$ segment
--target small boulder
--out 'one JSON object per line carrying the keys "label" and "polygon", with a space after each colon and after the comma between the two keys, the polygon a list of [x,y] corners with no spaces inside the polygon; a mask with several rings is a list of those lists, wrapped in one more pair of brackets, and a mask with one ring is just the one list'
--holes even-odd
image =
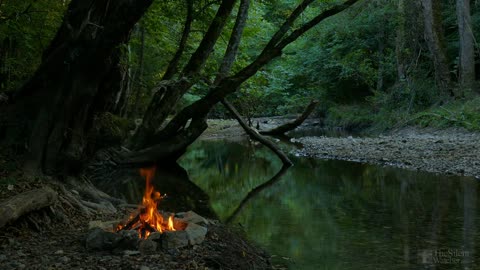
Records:
{"label": "small boulder", "polygon": [[138,246],[140,240],[138,234],[138,232],[134,230],[123,230],[117,234],[121,237],[120,238],[116,246],[117,249],[124,250],[135,250],[139,247]]}
{"label": "small boulder", "polygon": [[120,236],[115,233],[105,231],[99,228],[95,228],[90,232],[86,238],[85,243],[86,248],[89,250],[110,250],[114,248],[120,240]]}
{"label": "small boulder", "polygon": [[196,224],[194,223],[189,223],[185,230],[188,236],[188,240],[191,245],[199,244],[204,241],[207,232],[207,228]]}
{"label": "small boulder", "polygon": [[161,245],[163,249],[171,249],[184,247],[188,245],[189,243],[189,239],[186,231],[167,231],[162,234],[162,238]]}
{"label": "small boulder", "polygon": [[154,232],[150,234],[148,238],[148,240],[156,241],[160,241],[162,236],[163,235],[159,232]]}
{"label": "small boulder", "polygon": [[189,212],[185,212],[177,213],[176,216],[180,222],[187,223],[194,223],[200,225],[208,225],[209,223],[205,218],[199,215],[192,211],[187,211]]}
{"label": "small boulder", "polygon": [[139,251],[143,254],[150,254],[154,253],[157,249],[157,242],[148,239],[146,240],[141,240],[139,244]]}

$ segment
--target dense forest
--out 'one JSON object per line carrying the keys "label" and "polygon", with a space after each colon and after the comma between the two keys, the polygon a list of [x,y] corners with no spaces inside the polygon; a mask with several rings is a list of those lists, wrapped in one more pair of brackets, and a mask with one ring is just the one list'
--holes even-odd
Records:
{"label": "dense forest", "polygon": [[[167,210],[195,210],[206,217],[230,222],[236,220],[247,204],[281,179],[294,163],[307,164],[300,156],[371,163],[431,172],[479,177],[477,156],[464,151],[476,149],[477,133],[480,129],[480,53],[477,38],[480,29],[480,3],[468,0],[237,0],[168,0],[164,1],[98,0],[0,0],[0,185],[9,189],[0,193],[0,227],[44,223],[45,214],[38,214],[38,209],[55,204],[65,212],[65,204],[90,217],[106,211],[111,214],[125,204],[108,191],[110,186],[131,181],[139,169],[146,182],[142,209],[117,231],[136,229],[145,240],[151,233],[191,226],[174,224],[173,217],[156,211],[157,202],[164,197],[149,185],[158,174],[167,177],[161,188],[179,199]],[[241,133],[265,146],[275,154],[275,158],[265,158],[265,162],[279,168],[267,170],[269,181],[253,185],[234,196],[238,204],[213,202],[211,209],[205,192],[216,180],[210,166],[217,168],[225,176],[228,169],[245,178],[238,166],[243,159],[230,168],[231,155],[241,153],[237,146],[213,147],[215,153],[209,153],[210,145],[199,147],[201,138],[212,138],[223,132],[225,137],[233,137]],[[263,268],[267,256],[221,224],[208,228],[225,237],[222,241],[243,244],[230,247],[217,269]],[[453,137],[461,143],[442,147],[445,139],[417,137],[366,140],[357,147],[352,135],[375,136],[414,128],[441,130],[455,128]],[[346,137],[324,140],[288,133],[300,126],[343,131]],[[211,175],[211,184],[185,160],[193,164],[206,156],[201,170]],[[243,268],[238,250],[251,257],[253,264]],[[464,205],[476,204],[476,195],[469,194]],[[201,183],[192,183],[182,166]],[[128,183],[130,196],[139,187]],[[34,218],[20,218],[35,209]],[[304,148],[295,151],[288,148],[299,144]],[[207,254],[216,248],[203,245]],[[232,255],[232,268],[224,266]],[[147,218],[142,216],[151,209],[154,214]],[[310,171],[302,166],[302,177]],[[232,125],[241,126],[227,134]],[[209,242],[217,238],[208,233]],[[31,186],[42,187],[35,193]],[[203,256],[204,265],[211,266]]]}
{"label": "dense forest", "polygon": [[[35,131],[35,138],[45,137],[43,142],[15,142],[20,145],[31,143],[30,149],[38,148],[69,130],[68,141],[54,147],[77,155],[90,147],[79,144],[91,130],[93,119],[116,121],[126,125],[136,119],[144,119],[131,144],[137,150],[154,144],[144,137],[160,126],[168,116],[184,110],[169,127],[176,129],[192,117],[185,108],[207,99],[212,92],[212,84],[219,84],[220,78],[230,75],[237,80],[226,92],[241,114],[247,117],[282,115],[301,112],[311,99],[321,101],[314,114],[328,126],[355,129],[371,128],[378,131],[410,124],[435,125],[450,124],[478,129],[478,106],[475,66],[478,58],[475,35],[479,22],[477,2],[460,1],[360,1],[344,12],[317,25],[316,16],[326,14],[332,3],[309,1],[301,4],[309,7],[289,17],[297,1],[262,1],[250,3],[247,19],[239,34],[237,50],[227,67],[221,65],[232,36],[237,8],[232,3],[217,12],[218,4],[214,1],[172,1],[147,3],[126,21],[106,36],[98,36],[110,27],[104,23],[115,21],[116,17],[88,19],[89,10],[101,8],[77,6],[75,1],[27,1],[21,4],[11,1],[2,2],[1,43],[1,89],[3,104],[23,103],[22,96],[32,96],[39,91],[38,84],[52,83],[65,72],[80,76],[81,83],[72,77],[45,88],[83,88],[69,110],[51,103],[55,100],[65,104],[69,94],[46,93],[36,98],[47,98],[50,102],[40,102],[55,117],[66,117],[57,134],[51,134],[52,130]],[[205,114],[212,118],[231,117],[217,99]],[[71,42],[61,56],[48,63],[49,55],[66,42]],[[160,95],[172,87],[177,88],[176,93],[164,100]],[[173,131],[164,130],[158,137],[172,137]],[[290,21],[289,29],[277,31],[279,26]],[[72,14],[77,21],[70,23],[64,14]],[[42,108],[29,108],[35,116]],[[88,109],[77,107],[85,102],[90,105]],[[93,88],[90,94],[82,92],[86,88]],[[36,124],[26,123],[31,131]],[[100,43],[107,51],[99,52]],[[279,48],[269,48],[276,41]],[[86,100],[80,102],[80,96],[85,96]],[[358,1],[348,1],[346,6]]]}

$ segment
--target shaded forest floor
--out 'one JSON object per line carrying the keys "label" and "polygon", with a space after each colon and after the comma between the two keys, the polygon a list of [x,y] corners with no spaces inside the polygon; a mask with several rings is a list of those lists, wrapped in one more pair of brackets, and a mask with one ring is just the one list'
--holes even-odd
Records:
{"label": "shaded forest floor", "polygon": [[89,230],[79,221],[77,226],[58,226],[38,232],[24,230],[20,231],[11,228],[1,235],[0,250],[0,264],[2,270],[15,269],[139,269],[143,270],[166,269],[272,269],[268,262],[267,256],[258,249],[254,248],[238,235],[220,224],[209,226],[209,232],[205,241],[199,245],[149,254],[144,254],[137,252],[129,252],[118,254],[107,252],[101,252],[87,251],[84,246],[83,239]]}

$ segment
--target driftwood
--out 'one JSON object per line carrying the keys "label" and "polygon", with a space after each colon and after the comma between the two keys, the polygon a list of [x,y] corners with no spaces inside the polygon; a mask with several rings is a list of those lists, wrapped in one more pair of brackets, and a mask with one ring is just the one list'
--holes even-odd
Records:
{"label": "driftwood", "polygon": [[292,166],[293,164],[287,156],[280,149],[276,147],[274,143],[261,135],[255,130],[249,127],[245,121],[240,115],[234,106],[225,99],[224,98],[221,102],[234,116],[245,131],[251,138],[261,143],[267,147],[275,153],[281,160],[286,166]]}
{"label": "driftwood", "polygon": [[319,102],[315,100],[313,100],[307,107],[303,113],[296,119],[295,120],[279,126],[270,130],[262,131],[260,131],[260,134],[265,135],[282,135],[287,132],[293,130],[302,124],[308,117],[313,111],[318,104]]}
{"label": "driftwood", "polygon": [[49,188],[46,187],[44,188],[27,191],[12,197],[0,203],[0,228],[4,227],[7,224],[16,220],[22,216],[28,213],[54,204],[57,199],[57,193]]}

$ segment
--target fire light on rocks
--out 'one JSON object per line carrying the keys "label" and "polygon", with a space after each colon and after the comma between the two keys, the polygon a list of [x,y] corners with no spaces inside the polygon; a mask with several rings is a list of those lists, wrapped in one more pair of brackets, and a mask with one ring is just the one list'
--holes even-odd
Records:
{"label": "fire light on rocks", "polygon": [[168,213],[158,210],[158,205],[163,198],[159,192],[155,190],[152,184],[153,178],[155,174],[155,168],[145,168],[140,170],[141,176],[145,178],[146,186],[142,201],[136,213],[130,215],[127,221],[112,227],[112,224],[118,224],[118,221],[109,221],[105,222],[97,220],[89,223],[90,231],[85,239],[85,245],[88,250],[121,250],[126,251],[138,249],[141,253],[149,254],[158,250],[166,250],[176,248],[180,248],[200,244],[204,240],[208,230],[209,221],[192,211],[174,213]]}

